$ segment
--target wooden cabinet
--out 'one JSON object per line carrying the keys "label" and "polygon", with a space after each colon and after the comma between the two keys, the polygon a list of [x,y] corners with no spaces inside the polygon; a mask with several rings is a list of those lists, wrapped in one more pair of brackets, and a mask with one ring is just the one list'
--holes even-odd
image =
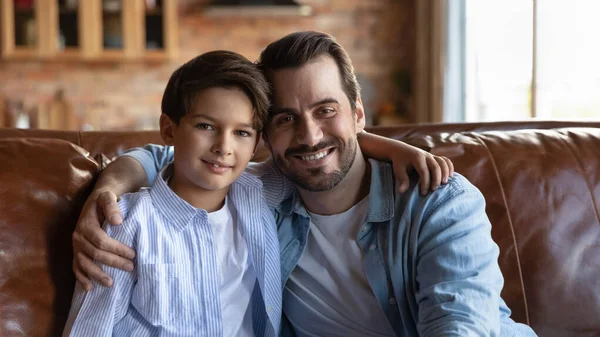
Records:
{"label": "wooden cabinet", "polygon": [[1,55],[3,59],[20,59],[31,58],[35,59],[115,60],[155,60],[168,59],[177,55],[177,0],[0,0]]}

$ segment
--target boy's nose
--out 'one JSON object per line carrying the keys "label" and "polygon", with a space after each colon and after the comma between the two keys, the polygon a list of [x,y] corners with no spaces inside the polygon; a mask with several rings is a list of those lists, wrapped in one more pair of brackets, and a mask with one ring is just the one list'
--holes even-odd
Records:
{"label": "boy's nose", "polygon": [[213,153],[214,153],[221,156],[226,156],[231,154],[232,152],[231,138],[224,134],[220,134],[217,138],[211,149]]}

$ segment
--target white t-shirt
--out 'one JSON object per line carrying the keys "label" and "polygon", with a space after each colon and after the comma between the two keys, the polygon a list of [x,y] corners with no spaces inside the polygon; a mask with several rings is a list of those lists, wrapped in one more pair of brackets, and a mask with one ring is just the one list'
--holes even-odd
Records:
{"label": "white t-shirt", "polygon": [[309,213],[311,217],[310,230],[306,249],[297,266],[292,273],[285,287],[283,297],[283,309],[299,337],[310,336],[338,336],[342,337],[355,336],[395,336],[391,326],[375,297],[366,277],[363,253],[357,242],[357,235],[368,211],[368,196],[346,212],[329,216],[325,216]]}
{"label": "white t-shirt", "polygon": [[219,269],[221,282],[220,293],[221,309],[223,325],[223,337],[253,336],[252,315],[250,301],[256,280],[256,275],[249,257],[249,251],[246,243],[238,229],[235,208],[227,198],[222,208],[208,214],[209,222],[212,226],[217,249],[217,264]]}

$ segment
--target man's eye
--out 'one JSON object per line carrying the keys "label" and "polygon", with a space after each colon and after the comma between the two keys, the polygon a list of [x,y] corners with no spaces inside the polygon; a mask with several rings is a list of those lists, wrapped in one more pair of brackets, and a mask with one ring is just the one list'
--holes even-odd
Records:
{"label": "man's eye", "polygon": [[199,123],[201,124],[197,124],[196,127],[197,128],[201,130],[214,130],[214,127],[212,125],[204,123]]}
{"label": "man's eye", "polygon": [[322,115],[326,115],[330,114],[335,113],[335,109],[331,108],[325,108],[321,110],[320,109],[320,114]]}
{"label": "man's eye", "polygon": [[251,133],[243,130],[239,130],[234,133],[237,135],[243,137],[251,137],[252,135]]}
{"label": "man's eye", "polygon": [[276,124],[279,125],[285,125],[290,124],[294,122],[295,118],[291,116],[285,116],[278,119]]}

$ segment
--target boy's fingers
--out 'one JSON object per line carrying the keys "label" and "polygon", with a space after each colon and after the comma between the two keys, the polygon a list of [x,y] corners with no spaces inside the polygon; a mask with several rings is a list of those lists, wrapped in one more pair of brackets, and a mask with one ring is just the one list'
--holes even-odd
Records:
{"label": "boy's fingers", "polygon": [[[431,191],[435,191],[439,186],[441,182],[442,172],[442,171],[439,165],[434,156],[428,156],[427,159],[427,163],[430,170],[431,175],[431,179],[430,186]],[[426,192],[430,189],[428,188],[427,187]]]}
{"label": "boy's fingers", "polygon": [[406,168],[401,168],[397,173],[396,178],[398,191],[401,193],[405,192],[409,187],[410,186],[410,182],[409,177],[405,169]]}
{"label": "boy's fingers", "polygon": [[453,176],[454,172],[454,167],[453,163],[450,159],[446,157],[442,157],[447,164],[449,168],[449,176]]}
{"label": "boy's fingers", "polygon": [[97,201],[98,205],[102,208],[102,211],[105,217],[109,220],[111,224],[116,225],[120,225],[122,222],[122,215],[117,203],[117,198],[115,194],[107,191],[102,193],[98,196]]}
{"label": "boy's fingers", "polygon": [[419,175],[420,179],[421,194],[426,195],[429,188],[431,179],[431,175],[427,160],[428,156],[424,155],[425,156],[420,157],[415,168]]}
{"label": "boy's fingers", "polygon": [[441,183],[447,183],[449,175],[449,168],[446,161],[441,157],[436,156],[435,159],[439,165],[439,166],[441,170]]}

